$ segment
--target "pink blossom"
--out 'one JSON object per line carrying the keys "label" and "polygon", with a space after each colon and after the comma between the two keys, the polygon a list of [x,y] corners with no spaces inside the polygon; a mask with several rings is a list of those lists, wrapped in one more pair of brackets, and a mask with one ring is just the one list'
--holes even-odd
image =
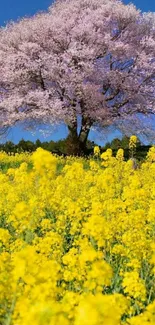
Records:
{"label": "pink blossom", "polygon": [[12,22],[0,30],[0,109],[1,113],[0,126],[9,125],[28,119],[47,121],[54,124],[63,121],[69,126],[70,130],[77,127],[77,117],[81,115],[83,124],[81,128],[90,128],[96,124],[100,125],[111,124],[130,118],[136,113],[148,114],[155,111],[155,17],[154,13],[142,14],[133,4],[127,5],[118,0],[100,0],[96,1],[88,0],[57,0],[46,12],[38,14],[30,18],[24,18],[16,23]]}

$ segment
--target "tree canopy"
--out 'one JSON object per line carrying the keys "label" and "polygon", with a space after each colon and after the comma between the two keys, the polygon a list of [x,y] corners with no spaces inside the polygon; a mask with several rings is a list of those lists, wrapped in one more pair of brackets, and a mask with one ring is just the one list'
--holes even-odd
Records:
{"label": "tree canopy", "polygon": [[[155,95],[155,17],[154,13],[143,14],[132,4],[126,5],[118,0],[58,0],[45,12],[39,13],[32,17],[22,19],[17,22],[11,22],[4,28],[0,28],[0,127],[7,127],[21,121],[25,121],[28,126],[34,126],[38,122],[55,124],[65,121],[70,133],[70,138],[75,145],[76,150],[84,150],[91,127],[97,125],[102,127],[116,123],[136,118],[136,114],[147,114],[154,113]],[[82,123],[78,132],[78,122],[79,118]]]}

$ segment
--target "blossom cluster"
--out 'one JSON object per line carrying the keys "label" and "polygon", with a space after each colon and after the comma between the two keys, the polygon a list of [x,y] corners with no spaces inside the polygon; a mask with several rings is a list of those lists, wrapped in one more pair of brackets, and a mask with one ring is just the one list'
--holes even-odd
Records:
{"label": "blossom cluster", "polygon": [[81,122],[80,135],[88,132],[97,125],[110,126],[114,125],[122,131],[138,130],[143,134],[154,134],[153,123],[141,120],[141,114],[148,116],[154,114],[155,100],[154,96],[155,82],[154,74],[155,66],[155,37],[154,33],[155,19],[154,13],[141,13],[132,3],[126,4],[120,0],[63,0],[52,1],[52,4],[46,12],[41,12],[30,17],[24,17],[16,22],[11,22],[0,28],[0,108],[1,114],[0,125],[5,128],[13,125],[18,121],[23,124],[25,129],[34,130],[37,123],[44,132],[44,126],[48,124],[55,126],[65,122],[69,130],[77,125],[80,117]]}
{"label": "blossom cluster", "polygon": [[132,160],[127,161],[123,160],[123,150],[119,149],[118,154],[114,158],[110,149],[101,155],[100,159],[69,158],[57,157],[40,148],[32,154],[25,154],[14,156],[0,153],[0,167],[7,163],[8,168],[1,168],[0,173],[0,315],[0,323],[4,325],[25,325],[29,324],[38,325],[98,325],[102,324],[111,325],[154,325],[155,321],[155,177],[154,148],[150,149],[146,159],[139,168],[134,169]]}

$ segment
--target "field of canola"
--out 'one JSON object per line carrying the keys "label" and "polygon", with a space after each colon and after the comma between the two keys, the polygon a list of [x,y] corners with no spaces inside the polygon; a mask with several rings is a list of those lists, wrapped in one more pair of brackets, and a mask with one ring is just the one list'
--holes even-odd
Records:
{"label": "field of canola", "polygon": [[10,156],[4,153],[0,152],[0,300],[0,325],[7,325],[121,325],[155,325],[155,148],[151,147],[146,160],[138,169],[133,169],[133,161],[123,161],[123,150],[119,150],[115,159],[109,149],[97,159],[68,158],[56,157],[40,148],[35,153]]}

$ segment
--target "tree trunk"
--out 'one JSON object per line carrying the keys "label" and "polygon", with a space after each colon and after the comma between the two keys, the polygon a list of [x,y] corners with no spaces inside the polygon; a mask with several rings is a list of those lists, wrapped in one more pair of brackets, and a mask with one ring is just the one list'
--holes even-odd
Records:
{"label": "tree trunk", "polygon": [[87,117],[82,117],[81,129],[78,135],[77,128],[77,123],[71,124],[73,125],[68,125],[69,134],[67,138],[67,154],[70,155],[82,156],[87,154],[87,141],[91,126],[92,126],[92,121]]}
{"label": "tree trunk", "polygon": [[87,153],[87,141],[91,127],[93,123],[91,119],[88,117],[86,117],[82,116],[81,130],[80,131],[79,136],[79,140],[81,152],[86,153]]}

